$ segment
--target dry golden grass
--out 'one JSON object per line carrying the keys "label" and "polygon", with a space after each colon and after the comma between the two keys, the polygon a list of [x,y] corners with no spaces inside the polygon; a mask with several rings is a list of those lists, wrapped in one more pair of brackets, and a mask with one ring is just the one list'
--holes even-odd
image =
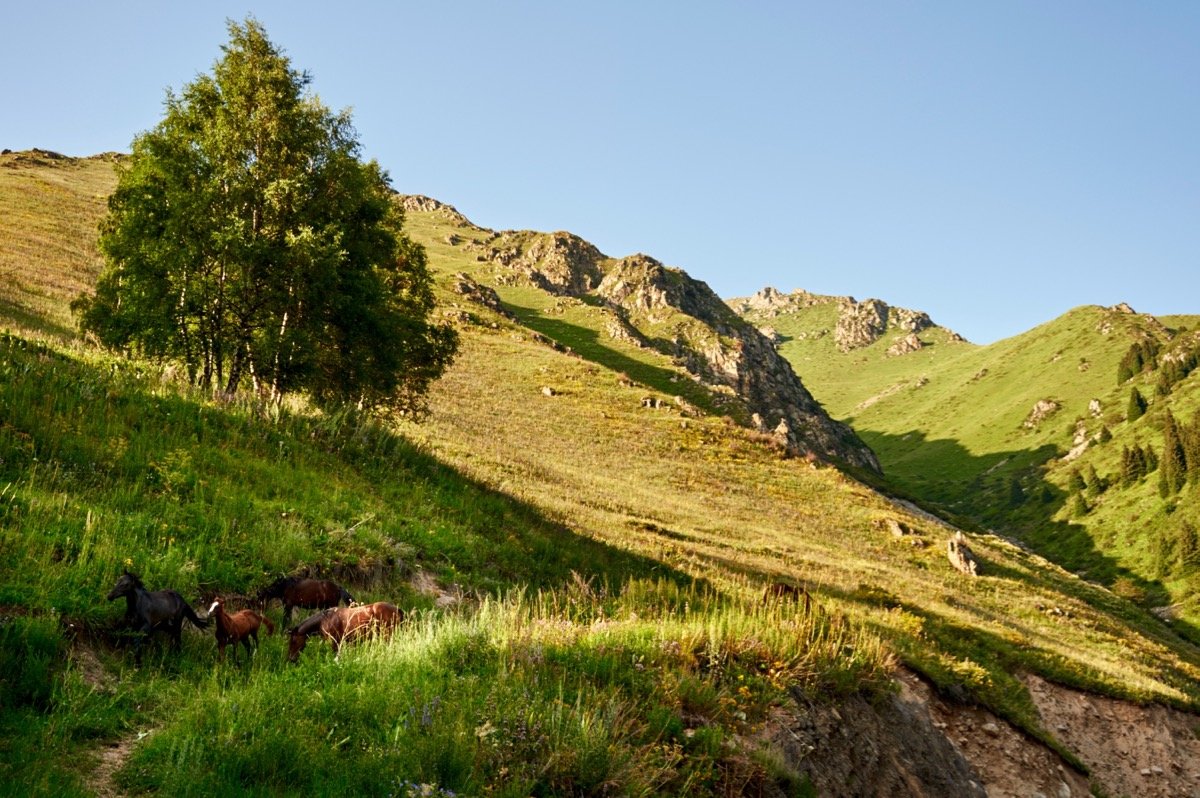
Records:
{"label": "dry golden grass", "polygon": [[34,150],[0,155],[0,324],[23,334],[68,339],[74,336],[75,326],[68,307],[71,300],[94,285],[102,261],[96,245],[98,223],[105,210],[106,198],[116,185],[115,156],[70,159]]}

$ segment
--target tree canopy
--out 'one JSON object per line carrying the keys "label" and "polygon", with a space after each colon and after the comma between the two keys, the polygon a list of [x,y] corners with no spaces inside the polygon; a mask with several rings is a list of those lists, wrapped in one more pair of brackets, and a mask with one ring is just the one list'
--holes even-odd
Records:
{"label": "tree canopy", "polygon": [[135,139],[100,227],[100,247],[106,263],[93,295],[82,296],[73,304],[83,327],[108,347],[183,364],[194,384],[231,393],[248,386],[273,397],[304,390],[320,405],[351,403],[377,410],[405,411],[418,406],[429,385],[450,363],[458,341],[452,328],[429,321],[434,301],[423,249],[402,234],[403,211],[394,200],[387,175],[375,161],[364,163],[348,111],[333,113],[307,91],[311,76],[295,70],[254,19],[229,24],[230,39],[211,73],[198,76],[177,95],[168,91],[163,120]]}

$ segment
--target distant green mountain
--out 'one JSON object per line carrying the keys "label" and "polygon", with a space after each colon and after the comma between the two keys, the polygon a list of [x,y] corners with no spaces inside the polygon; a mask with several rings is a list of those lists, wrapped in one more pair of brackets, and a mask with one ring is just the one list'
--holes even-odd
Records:
{"label": "distant green mountain", "polygon": [[[851,739],[889,779],[908,773],[914,740],[942,750],[958,775],[946,794],[978,794],[988,781],[968,769],[957,727],[929,717],[930,706],[993,749],[991,726],[1047,762],[1043,792],[1083,773],[1091,754],[1039,707],[1035,678],[1080,700],[1092,693],[1189,709],[1200,707],[1200,650],[1140,606],[998,535],[969,534],[979,575],[965,576],[946,557],[950,526],[871,486],[890,479],[913,499],[966,514],[957,468],[991,493],[1013,454],[1028,497],[1041,452],[1066,450],[1072,402],[1027,430],[1020,425],[1044,391],[1017,378],[1036,367],[1093,378],[1103,414],[1119,413],[1130,386],[1115,383],[1138,317],[1092,308],[1055,322],[1087,339],[1109,323],[1106,367],[1035,335],[1026,352],[972,346],[918,314],[859,302],[840,325],[839,301],[815,301],[750,323],[698,281],[643,254],[611,259],[572,234],[485,230],[437,200],[402,196],[406,232],[427,249],[440,315],[460,330],[462,351],[431,392],[428,417],[389,426],[346,413],[203,394],[168,368],[101,351],[76,334],[67,303],[96,277],[95,229],[114,181],[110,160],[0,153],[0,291],[0,671],[0,785],[27,794],[422,794],[861,794],[866,788],[813,785],[876,784],[856,755],[838,756],[826,744]],[[157,650],[137,669],[119,626],[123,608],[102,598],[124,567],[197,599],[245,603],[264,582],[293,571],[338,577],[362,600],[390,599],[411,613],[393,640],[349,647],[336,662],[325,645],[310,645],[298,666],[284,665],[284,643],[271,636],[248,665],[217,664],[211,631],[185,633],[182,652]],[[1148,396],[1150,411],[1077,459],[1109,474],[1124,445],[1153,435],[1167,401]],[[1015,519],[1037,507],[1055,530],[1086,531],[1055,516],[1070,507],[1066,470],[1036,477],[1052,494],[1045,504],[1018,503]],[[1089,499],[1088,516],[1123,512],[1118,496],[1158,500],[1152,476]],[[1132,565],[1110,582],[1143,605],[1169,582],[1137,577]],[[987,408],[939,406],[933,391],[949,403],[1011,393],[1017,408],[997,421]],[[885,460],[882,478],[860,436],[816,407],[808,387],[830,409],[853,421]],[[1153,386],[1169,354],[1163,347],[1133,382]],[[965,444],[972,424],[992,424],[988,451]],[[943,468],[937,479],[905,478],[905,462]],[[1016,754],[998,767],[1023,778],[1029,767]],[[875,733],[898,728],[899,741],[882,748]],[[1159,506],[1186,514],[1182,492]],[[1173,385],[1171,404],[1191,389],[1188,377]],[[900,707],[887,723],[875,711]]]}
{"label": "distant green mountain", "polygon": [[[1160,543],[1180,538],[1179,525],[1196,523],[1187,488],[1172,503],[1159,500],[1154,478],[1119,486],[1122,447],[1137,445],[1162,450],[1162,420],[1168,410],[1190,425],[1196,406],[1197,379],[1182,366],[1197,342],[1186,330],[1198,317],[1154,318],[1125,306],[1080,307],[1020,335],[985,346],[973,345],[934,323],[923,313],[890,307],[879,301],[813,295],[800,290],[787,295],[768,288],[749,298],[730,300],[733,309],[777,338],[779,350],[833,416],[850,423],[879,456],[889,483],[908,495],[950,517],[1016,536],[1066,565],[1154,604],[1186,602],[1174,612],[1192,621],[1200,620],[1192,595],[1191,567]],[[1093,469],[1114,484],[1100,496],[1094,487],[1083,514],[1071,486],[1073,473]],[[1137,345],[1151,346],[1157,358],[1118,380],[1121,363]],[[1126,423],[1130,391],[1137,386],[1150,408],[1143,419]],[[1163,394],[1158,387],[1165,370],[1174,374],[1171,390]]]}

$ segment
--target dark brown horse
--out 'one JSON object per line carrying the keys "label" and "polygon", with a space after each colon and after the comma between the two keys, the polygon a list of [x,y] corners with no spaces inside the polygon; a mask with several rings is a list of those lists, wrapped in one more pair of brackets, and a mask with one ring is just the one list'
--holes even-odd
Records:
{"label": "dark brown horse", "polygon": [[[136,659],[140,663],[144,643],[157,630],[167,631],[172,637],[174,648],[178,650],[181,644],[182,623],[185,618],[198,628],[206,628],[207,621],[198,617],[179,594],[173,590],[148,591],[138,576],[126,570],[106,598],[111,601],[124,596],[128,601],[126,619],[132,615],[134,626],[143,633],[136,647]],[[133,611],[128,611],[131,606]]]}
{"label": "dark brown horse", "polygon": [[250,656],[258,645],[257,633],[261,624],[266,626],[268,636],[274,632],[274,624],[263,615],[250,609],[244,609],[231,614],[225,611],[219,598],[213,602],[208,611],[209,618],[216,621],[215,632],[219,653],[219,659],[223,661],[225,648],[231,642],[234,647],[234,659],[237,660],[238,654],[237,644],[241,642]]}
{"label": "dark brown horse", "polygon": [[272,599],[278,599],[284,604],[284,624],[290,623],[293,607],[316,609],[335,607],[343,600],[348,606],[355,600],[344,588],[332,581],[293,576],[281,578],[259,592],[258,597],[264,610]]}
{"label": "dark brown horse", "polygon": [[305,647],[309,636],[319,634],[330,641],[336,655],[340,653],[340,647],[343,642],[393,628],[403,620],[405,614],[389,602],[377,602],[366,605],[327,609],[310,617],[288,631],[290,635],[288,657],[289,662],[296,662],[301,652]]}

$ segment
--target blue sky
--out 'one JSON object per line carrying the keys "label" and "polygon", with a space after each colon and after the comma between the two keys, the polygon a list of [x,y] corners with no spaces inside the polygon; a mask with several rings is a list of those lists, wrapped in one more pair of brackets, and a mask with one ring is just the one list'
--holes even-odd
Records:
{"label": "blue sky", "polygon": [[726,297],[750,294],[763,286],[875,298],[928,312],[935,320],[982,344],[1016,334],[1080,305],[1128,302],[1144,313],[1200,312],[1200,2],[1062,2],[712,3],[705,2],[503,3],[150,2],[5,4],[0,74],[4,75],[0,148],[42,147],[77,156],[127,148],[134,135],[158,122],[166,89],[176,89],[211,67],[227,37],[225,20],[256,16],[330,107],[351,107],[364,152],[388,169],[398,190],[437,196],[485,227],[571,230],[614,257],[640,251],[686,270]]}

